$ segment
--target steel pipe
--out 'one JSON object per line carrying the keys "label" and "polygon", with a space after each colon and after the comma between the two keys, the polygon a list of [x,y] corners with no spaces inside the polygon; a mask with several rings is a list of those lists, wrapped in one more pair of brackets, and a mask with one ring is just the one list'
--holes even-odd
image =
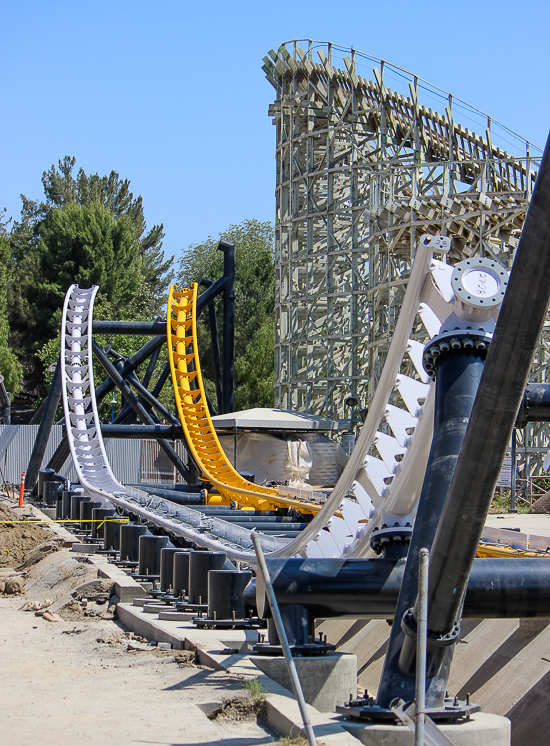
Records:
{"label": "steel pipe", "polygon": [[550,421],[550,384],[544,383],[528,383],[525,389],[516,421],[515,427],[521,429],[525,427],[528,422],[546,422]]}
{"label": "steel pipe", "polygon": [[101,433],[104,438],[137,439],[147,439],[184,440],[184,434],[181,426],[155,424],[151,425],[137,424],[101,424]]}
{"label": "steel pipe", "polygon": [[[469,350],[464,347],[449,350],[437,358],[433,439],[420,498],[408,555],[408,559],[396,611],[396,618],[401,620],[406,612],[413,606],[417,596],[418,576],[418,551],[424,547],[430,550],[437,530],[439,520],[464,436],[484,365],[486,351],[473,345]],[[408,676],[398,666],[399,655],[406,635],[399,624],[393,624],[377,697],[377,705],[387,708],[392,700],[398,696],[406,701],[413,700],[415,691],[414,671]],[[429,677],[426,703],[428,707],[437,706],[445,699],[446,678]]]}
{"label": "steel pipe", "polygon": [[[150,425],[154,424],[153,420],[131,391],[129,385],[96,342],[92,339],[92,349],[98,360],[104,369],[121,392],[126,400],[139,417],[146,423]],[[159,445],[177,470],[188,481],[190,481],[190,473],[172,447],[166,440],[159,440]]]}
{"label": "steel pipe", "polygon": [[[544,153],[502,306],[475,402],[430,556],[429,591],[429,622],[430,639],[434,634],[444,635],[453,627],[459,614],[463,596],[520,404],[543,325],[546,320],[550,298],[550,137]],[[436,660],[438,654],[428,642],[429,654]]]}
{"label": "steel pipe", "polygon": [[114,321],[92,320],[92,334],[99,334],[128,335],[155,335],[153,336],[162,335],[166,336],[166,323],[162,321],[153,321],[149,322],[137,321]]}
{"label": "steel pipe", "polygon": [[[217,408],[220,412],[223,401],[223,395],[221,377],[221,366],[219,342],[218,332],[217,315],[215,302],[211,301],[208,306],[209,316],[209,322],[212,350],[214,374],[216,392]],[[214,283],[211,279],[201,278],[199,285],[208,288]]]}
{"label": "steel pipe", "polygon": [[[380,559],[267,559],[266,561],[278,602],[281,607],[299,605],[308,609],[315,618],[326,619],[393,618],[403,578],[406,560]],[[469,619],[550,617],[550,558],[475,558],[468,583],[463,616]],[[257,608],[259,616],[268,616],[264,588],[254,579],[245,590],[245,603]]]}
{"label": "steel pipe", "polygon": [[234,411],[234,341],[235,319],[235,245],[221,240],[217,249],[224,252],[224,276],[226,280],[224,289],[223,344],[223,376],[222,380],[223,396],[223,407],[221,414],[229,413]]}

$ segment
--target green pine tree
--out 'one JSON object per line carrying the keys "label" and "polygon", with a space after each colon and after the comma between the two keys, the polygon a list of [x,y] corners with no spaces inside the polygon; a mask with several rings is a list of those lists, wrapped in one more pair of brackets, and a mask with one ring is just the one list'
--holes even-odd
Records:
{"label": "green pine tree", "polygon": [[39,203],[22,196],[21,220],[15,224],[9,236],[15,269],[13,282],[9,292],[10,323],[16,349],[25,370],[25,385],[27,390],[44,395],[46,390],[43,367],[35,353],[58,335],[63,299],[68,288],[74,282],[85,288],[95,284],[99,285],[102,299],[109,303],[115,319],[144,317],[149,318],[162,310],[173,258],[165,261],[162,249],[163,225],[147,230],[141,197],[134,198],[128,180],[122,180],[114,170],[107,176],[87,175],[82,168],[74,176],[75,158],[66,157],[42,175],[45,200]]}

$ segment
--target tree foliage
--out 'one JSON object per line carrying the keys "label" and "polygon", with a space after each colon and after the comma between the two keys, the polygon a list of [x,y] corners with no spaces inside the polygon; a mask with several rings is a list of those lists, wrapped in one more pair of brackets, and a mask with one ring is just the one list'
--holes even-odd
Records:
{"label": "tree foliage", "polygon": [[122,180],[114,170],[107,176],[87,175],[81,167],[74,176],[75,159],[67,156],[42,176],[45,200],[41,202],[29,200],[23,195],[21,220],[14,225],[10,238],[15,270],[15,281],[11,290],[10,321],[16,344],[25,368],[27,387],[43,393],[42,370],[35,353],[58,334],[63,299],[69,286],[74,282],[83,287],[99,284],[102,299],[109,303],[115,318],[136,317],[136,305],[149,317],[160,310],[173,259],[165,261],[162,249],[163,225],[147,230],[141,197],[134,198],[128,179]]}
{"label": "tree foliage", "polygon": [[0,374],[4,376],[4,383],[7,390],[14,394],[19,390],[22,376],[22,368],[10,345],[10,331],[8,319],[8,289],[13,281],[14,270],[6,228],[6,224],[0,217]]}
{"label": "tree foliage", "polygon": [[[254,220],[247,220],[239,225],[233,225],[219,235],[221,239],[235,244],[236,250],[235,371],[235,410],[273,406],[274,356],[274,293],[275,283],[274,260],[274,232],[271,223]],[[190,246],[179,262],[178,286],[187,286],[204,278],[215,280],[223,274],[223,253],[217,250],[219,240],[209,237],[205,242]],[[199,323],[198,331],[201,366],[207,392],[213,401],[215,400],[214,369],[207,315],[204,311]],[[217,303],[220,332],[223,311],[221,297]]]}

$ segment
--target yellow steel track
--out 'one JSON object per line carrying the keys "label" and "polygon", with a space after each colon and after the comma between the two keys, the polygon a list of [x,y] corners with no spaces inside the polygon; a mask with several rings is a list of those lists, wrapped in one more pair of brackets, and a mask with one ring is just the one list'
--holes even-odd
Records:
{"label": "yellow steel track", "polygon": [[201,372],[197,345],[196,310],[198,284],[193,283],[190,289],[177,290],[175,286],[170,287],[167,318],[167,338],[170,364],[177,408],[188,445],[204,479],[212,483],[223,497],[226,504],[235,501],[238,505],[264,510],[280,507],[293,507],[304,513],[317,513],[323,505],[280,497],[275,490],[257,485],[243,478],[233,467],[222,448],[210,417]]}
{"label": "yellow steel track", "polygon": [[522,557],[527,558],[541,558],[550,556],[549,552],[518,549],[504,545],[489,544],[484,542],[480,542],[476,555],[476,557],[491,558],[518,558]]}

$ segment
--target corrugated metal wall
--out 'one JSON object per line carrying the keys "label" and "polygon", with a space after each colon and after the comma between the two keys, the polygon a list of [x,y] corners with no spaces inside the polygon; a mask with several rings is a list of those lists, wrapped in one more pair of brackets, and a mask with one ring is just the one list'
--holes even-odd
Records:
{"label": "corrugated metal wall", "polygon": [[[160,449],[156,441],[105,439],[106,452],[115,476],[123,483],[138,483],[142,482],[163,483],[183,482],[172,465]],[[0,483],[19,484],[22,471],[26,471],[39,425],[13,425],[0,427]],[[62,426],[53,426],[41,468],[46,466],[62,438]],[[70,457],[62,468],[61,474],[72,481],[76,481],[76,473]],[[182,442],[171,443],[184,462],[188,462]]]}

